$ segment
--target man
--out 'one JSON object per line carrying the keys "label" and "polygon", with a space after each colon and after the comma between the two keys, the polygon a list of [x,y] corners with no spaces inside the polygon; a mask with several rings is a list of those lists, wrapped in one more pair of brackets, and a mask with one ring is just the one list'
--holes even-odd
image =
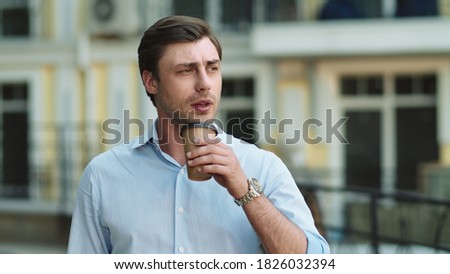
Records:
{"label": "man", "polygon": [[[157,110],[158,118],[146,134],[135,139],[131,143],[118,146],[98,156],[89,163],[81,179],[74,210],[68,252],[73,253],[304,253],[329,253],[329,246],[315,228],[311,214],[292,177],[283,163],[273,154],[237,140],[222,132],[217,136],[221,142],[209,142],[197,140],[201,146],[186,155],[180,133],[180,128],[186,121],[209,121],[214,119],[220,99],[222,79],[220,66],[222,54],[221,46],[207,24],[199,19],[182,16],[171,16],[158,21],[145,32],[138,49],[140,70],[144,86]],[[190,166],[198,167],[199,171],[214,176],[209,180],[200,182],[188,180],[186,172],[187,161]]]}

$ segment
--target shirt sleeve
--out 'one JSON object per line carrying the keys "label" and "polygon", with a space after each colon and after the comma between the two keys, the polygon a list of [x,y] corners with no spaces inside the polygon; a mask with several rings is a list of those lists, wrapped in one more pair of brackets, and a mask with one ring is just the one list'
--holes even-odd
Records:
{"label": "shirt sleeve", "polygon": [[109,232],[106,227],[102,226],[98,195],[94,188],[94,184],[96,180],[92,167],[92,165],[88,165],[81,178],[77,194],[73,212],[68,247],[68,253],[72,253],[79,254],[84,253],[88,254],[99,253],[109,253],[110,246],[109,241]]}
{"label": "shirt sleeve", "polygon": [[281,213],[285,215],[288,219],[302,229],[307,239],[307,253],[318,254],[323,254],[330,253],[330,249],[328,244],[324,237],[320,234],[315,225],[312,214],[290,172],[281,160],[277,156],[272,155],[270,162],[270,171],[266,173],[266,179],[263,186],[264,192],[267,197]]}

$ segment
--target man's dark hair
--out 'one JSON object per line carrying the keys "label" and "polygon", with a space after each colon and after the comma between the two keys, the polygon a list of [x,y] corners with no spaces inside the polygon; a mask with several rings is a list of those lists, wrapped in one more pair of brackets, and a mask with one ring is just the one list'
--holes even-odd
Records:
{"label": "man's dark hair", "polygon": [[[158,21],[145,31],[138,48],[138,58],[140,74],[142,76],[143,72],[146,70],[152,73],[156,80],[159,81],[158,68],[158,64],[164,53],[167,46],[173,43],[180,42],[192,42],[197,41],[205,37],[209,38],[216,48],[220,59],[222,58],[222,51],[220,43],[213,33],[211,27],[203,20],[198,18],[186,16],[170,16],[161,19]],[[147,94],[156,107],[154,95],[147,93]]]}

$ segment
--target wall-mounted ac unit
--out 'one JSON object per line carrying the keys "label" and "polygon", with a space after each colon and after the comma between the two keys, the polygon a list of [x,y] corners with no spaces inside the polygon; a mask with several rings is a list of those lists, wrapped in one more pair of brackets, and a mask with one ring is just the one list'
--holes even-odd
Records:
{"label": "wall-mounted ac unit", "polygon": [[96,36],[119,37],[136,35],[139,30],[139,0],[90,0],[88,3],[88,27],[91,35]]}

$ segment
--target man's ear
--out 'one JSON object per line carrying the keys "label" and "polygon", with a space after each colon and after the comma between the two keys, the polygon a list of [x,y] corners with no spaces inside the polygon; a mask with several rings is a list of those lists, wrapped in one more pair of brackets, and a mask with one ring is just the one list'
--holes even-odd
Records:
{"label": "man's ear", "polygon": [[154,96],[157,92],[157,81],[153,75],[150,71],[145,70],[142,74],[142,80],[148,94],[153,94]]}

